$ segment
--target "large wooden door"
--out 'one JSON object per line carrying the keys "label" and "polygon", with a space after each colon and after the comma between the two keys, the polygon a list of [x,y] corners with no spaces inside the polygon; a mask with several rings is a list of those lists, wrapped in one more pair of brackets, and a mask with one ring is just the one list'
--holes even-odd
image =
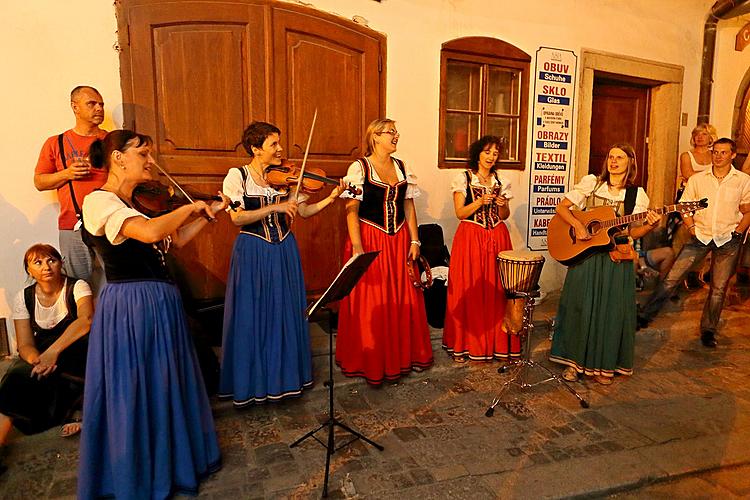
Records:
{"label": "large wooden door", "polygon": [[649,87],[610,80],[598,80],[594,81],[592,108],[589,173],[599,175],[610,146],[614,143],[625,142],[630,144],[634,147],[639,168],[636,184],[646,188],[647,184],[648,147],[647,140],[649,99]]}
{"label": "large wooden door", "polygon": [[[219,189],[228,169],[246,163],[249,159],[241,144],[242,131],[253,120],[269,121],[282,129],[282,143],[289,159],[301,161],[315,108],[319,111],[308,163],[326,168],[329,176],[341,177],[349,164],[363,153],[363,132],[368,122],[384,114],[384,73],[385,41],[382,35],[352,22],[305,7],[267,0],[199,0],[175,2],[164,0],[123,0],[118,6],[125,126],[153,136],[160,164],[179,180],[211,193]],[[293,227],[300,249],[308,292],[321,292],[341,265],[341,252],[346,232],[343,205],[341,201],[316,217],[295,221]],[[179,265],[192,295],[197,298],[223,296],[232,245],[238,231],[226,217],[178,253]]]}

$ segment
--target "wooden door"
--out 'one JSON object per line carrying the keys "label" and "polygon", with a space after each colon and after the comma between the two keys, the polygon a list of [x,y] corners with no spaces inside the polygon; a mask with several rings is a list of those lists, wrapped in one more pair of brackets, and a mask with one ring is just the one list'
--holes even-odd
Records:
{"label": "wooden door", "polygon": [[614,143],[625,142],[630,144],[634,147],[638,164],[638,173],[635,183],[645,188],[647,184],[648,147],[647,142],[649,98],[649,87],[608,80],[595,80],[593,89],[589,173],[599,175],[610,146]]}
{"label": "wooden door", "polygon": [[[117,3],[119,25],[125,126],[153,136],[159,163],[177,179],[211,193],[219,189],[229,168],[247,163],[249,159],[241,144],[242,131],[253,119],[275,123],[282,131],[282,144],[290,159],[301,160],[315,107],[319,111],[308,164],[328,167],[329,176],[343,176],[348,165],[362,154],[364,127],[372,120],[384,114],[384,71],[385,41],[382,35],[349,21],[310,8],[266,0],[192,0],[177,2],[166,0],[124,0]],[[226,218],[202,232],[199,238],[177,253],[180,270],[193,298],[223,297],[231,250],[238,230]],[[296,220],[293,227],[300,249],[308,292],[315,293],[323,289],[339,270],[346,229],[341,201],[323,213],[308,220]]]}

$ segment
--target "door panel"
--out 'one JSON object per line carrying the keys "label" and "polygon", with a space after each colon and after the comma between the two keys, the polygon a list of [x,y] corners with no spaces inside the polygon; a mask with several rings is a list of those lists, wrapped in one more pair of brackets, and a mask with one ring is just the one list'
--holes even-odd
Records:
{"label": "door panel", "polygon": [[[188,182],[210,194],[219,190],[228,169],[250,161],[240,142],[243,130],[253,119],[275,123],[282,131],[282,144],[289,158],[301,162],[315,108],[319,110],[308,165],[324,167],[329,176],[341,177],[350,163],[363,154],[363,137],[366,124],[384,114],[385,75],[381,70],[385,52],[385,37],[360,25],[310,8],[267,0],[196,0],[175,2],[171,0],[121,0],[117,4],[121,52],[121,68],[125,115],[125,126],[153,136],[158,162],[180,182]],[[220,221],[207,227],[197,239],[175,253],[182,281],[195,299],[223,296],[232,245],[238,231],[224,215]],[[346,229],[342,200],[315,217],[295,220],[293,229],[299,245],[308,293],[315,294],[323,290],[339,270]],[[330,192],[328,188],[312,200],[316,200]]]}
{"label": "door panel", "polygon": [[646,188],[647,180],[648,151],[646,143],[649,94],[649,88],[609,82],[603,82],[595,81],[594,85],[592,105],[591,133],[589,173],[597,175],[601,173],[604,160],[608,153],[608,148],[615,142],[625,142],[630,144],[634,147],[638,164],[638,174],[636,178],[636,184]]}

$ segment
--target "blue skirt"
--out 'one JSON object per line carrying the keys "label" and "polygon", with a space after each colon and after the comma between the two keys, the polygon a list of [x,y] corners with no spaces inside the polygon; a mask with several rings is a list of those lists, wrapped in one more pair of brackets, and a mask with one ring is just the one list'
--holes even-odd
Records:
{"label": "blue skirt", "polygon": [[270,243],[256,236],[240,233],[235,241],[227,284],[224,318],[223,345],[219,391],[220,397],[232,398],[236,407],[300,395],[303,389],[312,385],[311,351],[307,320],[304,314],[306,303],[305,289],[299,253],[295,238],[291,233],[280,243]]}
{"label": "blue skirt", "polygon": [[201,479],[220,467],[220,455],[211,410],[192,342],[189,335],[181,298],[175,285],[157,281],[108,283],[101,291],[89,338],[78,484],[78,498],[85,499],[114,496],[118,499],[162,499],[177,493],[195,494]]}

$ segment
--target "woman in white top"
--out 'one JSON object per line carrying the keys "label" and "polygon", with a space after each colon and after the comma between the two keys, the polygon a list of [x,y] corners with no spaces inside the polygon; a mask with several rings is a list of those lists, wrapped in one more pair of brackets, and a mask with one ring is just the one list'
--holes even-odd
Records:
{"label": "woman in white top", "polygon": [[[634,352],[634,336],[636,329],[636,306],[634,266],[632,260],[614,261],[607,251],[598,251],[568,269],[560,299],[550,356],[550,360],[567,366],[562,375],[565,380],[575,381],[580,373],[593,377],[595,381],[605,385],[611,384],[615,374],[632,375]],[[629,144],[615,144],[610,149],[600,176],[588,175],[581,179],[557,206],[557,214],[572,226],[579,241],[591,238],[587,230],[571,211],[573,207],[583,210],[604,206],[611,206],[618,216],[646,212],[650,201],[643,188],[631,185],[638,171],[634,149]],[[660,215],[649,210],[645,224],[634,223],[613,237],[618,244],[643,237],[660,221]]]}
{"label": "woman in white top", "polygon": [[[13,315],[18,344],[19,359],[13,363],[0,384],[0,446],[4,443],[13,425],[25,434],[41,432],[63,422],[69,414],[74,403],[80,398],[82,388],[73,386],[62,377],[63,373],[81,378],[85,372],[87,341],[93,310],[91,289],[85,281],[68,279],[62,272],[62,257],[56,248],[45,244],[35,244],[26,251],[23,262],[25,271],[35,282],[17,294],[14,301]],[[72,424],[62,427],[62,436],[72,435],[81,429],[79,424]]]}

